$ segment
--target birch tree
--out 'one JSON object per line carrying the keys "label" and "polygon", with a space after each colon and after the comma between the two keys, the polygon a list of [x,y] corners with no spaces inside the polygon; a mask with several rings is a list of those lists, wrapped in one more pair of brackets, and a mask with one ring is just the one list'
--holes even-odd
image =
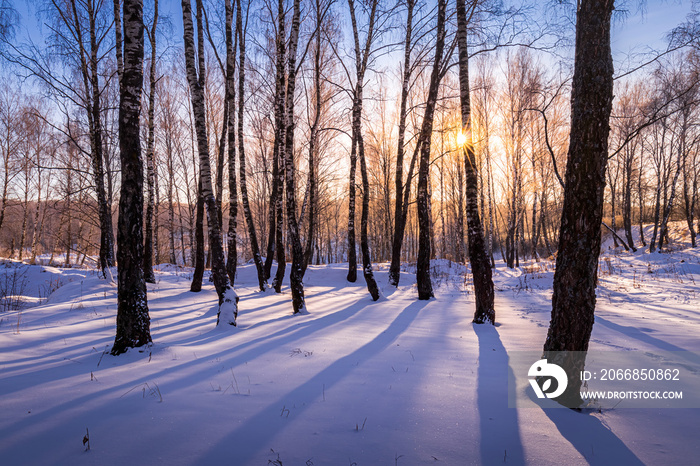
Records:
{"label": "birch tree", "polygon": [[195,64],[195,53],[194,30],[190,0],[182,0],[183,28],[186,67],[191,96],[192,110],[195,125],[199,163],[201,190],[201,196],[206,209],[210,248],[212,257],[212,277],[219,299],[219,309],[217,315],[217,325],[221,323],[235,326],[237,313],[237,297],[230,284],[226,270],[221,234],[218,219],[218,207],[213,193],[203,87],[203,83],[206,72],[203,46],[202,7],[202,0],[196,0],[197,16],[197,33],[198,37],[197,58],[198,70]]}
{"label": "birch tree", "polygon": [[[105,134],[102,114],[106,106],[103,95],[106,85],[104,79],[100,79],[104,71],[106,53],[105,44],[112,21],[107,19],[108,12],[103,3],[95,0],[50,0],[46,10],[53,32],[49,42],[51,46],[41,50],[35,44],[23,45],[7,43],[8,49],[7,58],[40,81],[64,106],[67,102],[79,109],[87,121],[89,149],[79,148],[89,155],[90,159],[100,227],[99,269],[103,271],[114,264],[114,246],[111,200],[105,187]],[[57,59],[61,62],[60,66],[53,66]],[[79,84],[74,81],[79,78]]]}
{"label": "birch tree", "polygon": [[[168,91],[167,86],[159,85],[165,91],[161,100],[160,122],[162,143],[164,147],[165,165],[167,175],[166,184],[167,206],[168,214],[169,263],[177,265],[178,263],[176,253],[175,239],[177,231],[175,217],[176,180],[175,176],[176,164],[176,152],[178,143],[177,128],[176,102],[172,93]],[[182,256],[183,265],[187,263],[184,253]],[[179,213],[180,207],[179,202],[177,204]]]}
{"label": "birch tree", "polygon": [[471,266],[474,284],[476,307],[473,322],[478,323],[495,323],[494,296],[494,287],[492,279],[490,263],[485,246],[483,231],[478,206],[478,167],[474,147],[471,128],[471,108],[468,63],[469,59],[467,37],[467,15],[465,0],[457,0],[457,21],[458,25],[457,36],[459,59],[459,75],[461,122],[462,126],[461,133],[464,138],[463,150],[464,156],[466,191],[465,189],[469,262]]}
{"label": "birch tree", "polygon": [[201,291],[203,277],[205,265],[204,225],[203,227],[204,218],[205,204],[202,187],[202,177],[201,172],[197,175],[196,210],[194,226],[194,230],[190,229],[190,235],[194,237],[193,251],[194,267],[193,276],[190,291],[195,292]]}
{"label": "birch tree", "polygon": [[[258,283],[260,291],[265,291],[267,287],[267,282],[264,272],[262,259],[258,242],[257,235],[249,200],[247,184],[244,136],[244,119],[245,101],[244,97],[245,83],[245,66],[246,54],[245,50],[247,23],[247,17],[249,5],[246,11],[246,19],[244,24],[242,18],[241,0],[237,0],[236,28],[238,32],[239,58],[238,127],[238,143],[239,165],[241,198],[248,232],[251,250],[256,268]],[[229,137],[229,145],[233,142]]]}
{"label": "birch tree", "polygon": [[307,182],[309,195],[309,206],[307,235],[304,253],[303,273],[304,275],[313,255],[313,246],[316,224],[315,220],[317,213],[317,193],[316,176],[317,166],[316,154],[319,149],[319,130],[323,101],[321,82],[321,41],[322,25],[330,4],[322,5],[321,0],[315,0],[314,5],[316,21],[316,29],[314,33],[313,68],[313,96],[314,116],[310,128],[308,156],[309,173]]}
{"label": "birch tree", "polygon": [[[399,116],[395,182],[395,214],[394,234],[392,242],[392,250],[389,274],[389,283],[393,286],[398,286],[400,278],[400,268],[401,252],[406,222],[407,204],[404,200],[404,183],[403,178],[407,107],[410,80],[414,66],[411,62],[411,54],[414,42],[413,33],[413,23],[415,0],[406,0],[406,26],[404,44],[404,56]],[[410,175],[406,182],[406,194],[410,189]]]}
{"label": "birch tree", "polygon": [[4,223],[6,210],[8,203],[8,196],[10,184],[18,172],[15,166],[16,153],[21,142],[20,129],[21,116],[16,110],[21,101],[21,97],[15,89],[11,89],[8,81],[3,81],[0,96],[0,133],[2,137],[0,140],[0,162],[2,165],[2,188],[0,196],[0,229]]}
{"label": "birch tree", "polygon": [[425,110],[420,135],[417,143],[420,151],[417,193],[417,215],[419,227],[419,240],[418,255],[416,265],[416,275],[419,300],[427,300],[434,296],[430,275],[430,255],[431,251],[430,230],[430,200],[428,188],[429,181],[430,157],[434,115],[437,100],[439,84],[445,72],[443,58],[445,44],[446,0],[438,0],[435,50]]}
{"label": "birch tree", "polygon": [[148,117],[148,128],[146,152],[147,172],[147,202],[145,226],[144,262],[143,266],[146,282],[155,283],[155,276],[153,270],[153,255],[155,250],[157,255],[157,226],[158,210],[155,198],[157,182],[156,175],[157,171],[154,151],[155,139],[155,105],[156,83],[156,36],[158,20],[158,0],[154,0],[154,10],[151,28],[147,31],[151,49],[149,72]]}
{"label": "birch tree", "polygon": [[235,127],[235,115],[234,111],[235,103],[235,61],[236,49],[233,38],[233,12],[234,0],[225,0],[225,27],[226,53],[225,94],[224,125],[227,129],[228,143],[229,204],[229,222],[227,236],[228,255],[227,260],[227,271],[230,282],[235,283],[237,264],[237,213],[238,209],[237,196],[236,162]]}
{"label": "birch tree", "polygon": [[639,126],[639,109],[642,98],[640,86],[625,86],[619,94],[614,107],[614,120],[611,116],[612,131],[617,140],[624,141],[632,137],[617,157],[621,158],[617,162],[621,165],[622,177],[622,195],[623,201],[622,205],[623,225],[627,244],[632,250],[636,251],[632,234],[632,192],[633,178],[636,159],[638,158],[640,137],[633,137],[633,133]]}
{"label": "birch tree", "polygon": [[595,294],[600,246],[606,168],[608,157],[609,122],[613,96],[613,65],[610,42],[611,17],[615,0],[581,0],[577,11],[575,57],[571,102],[571,127],[557,259],[553,284],[552,315],[544,349],[546,359],[566,368],[569,380],[566,390],[556,401],[568,407],[577,408],[582,402],[580,395],[581,381],[579,375],[585,364],[585,357],[594,321]]}
{"label": "birch tree", "polygon": [[118,297],[117,324],[115,341],[111,351],[114,356],[123,353],[128,349],[151,343],[150,324],[143,267],[143,166],[139,127],[140,119],[141,91],[143,80],[144,35],[142,0],[124,0],[123,9],[124,45],[124,66],[120,86],[119,129],[119,138],[122,179],[120,195],[117,242],[118,246]]}
{"label": "birch tree", "polygon": [[350,161],[348,240],[348,248],[349,268],[347,280],[351,282],[356,281],[357,268],[355,246],[355,178],[356,162],[359,157],[363,191],[361,221],[361,247],[363,263],[363,274],[370,294],[375,301],[379,299],[379,290],[373,275],[367,231],[368,227],[369,203],[369,186],[363,136],[361,127],[364,81],[373,42],[376,32],[375,28],[378,14],[378,0],[370,1],[369,23],[364,45],[361,47],[356,16],[354,0],[348,0],[352,25],[355,53],[355,84],[352,94],[353,101],[352,116],[352,135]]}
{"label": "birch tree", "polygon": [[270,230],[265,271],[265,276],[269,278],[272,261],[272,252],[274,248],[277,262],[277,270],[272,285],[277,294],[281,292],[282,282],[285,274],[286,264],[283,236],[283,202],[285,163],[284,159],[285,129],[286,81],[286,74],[285,70],[286,56],[285,9],[284,0],[278,0],[276,47],[276,71],[274,105],[275,132],[274,136],[273,163],[272,175],[273,179],[272,192],[270,203]]}
{"label": "birch tree", "polygon": [[303,283],[303,250],[301,244],[298,224],[296,214],[295,177],[295,169],[293,157],[294,149],[294,131],[295,127],[294,114],[294,97],[297,69],[296,61],[300,22],[300,0],[294,0],[293,12],[288,50],[288,67],[285,109],[284,118],[284,146],[281,152],[284,163],[284,176],[285,180],[288,238],[292,254],[292,263],[290,273],[290,284],[294,314],[305,312],[305,305]]}

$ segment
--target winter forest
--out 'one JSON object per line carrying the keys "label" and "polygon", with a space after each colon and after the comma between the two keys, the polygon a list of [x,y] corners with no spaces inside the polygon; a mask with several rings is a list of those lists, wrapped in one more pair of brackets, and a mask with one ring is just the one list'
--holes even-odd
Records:
{"label": "winter forest", "polygon": [[[700,449],[689,437],[700,425],[693,400],[700,395],[699,311],[700,237],[700,17],[695,2],[447,0],[181,0],[45,0],[30,2],[0,1],[0,291],[0,449],[10,464],[119,464],[131,458],[178,464],[451,464],[692,464]],[[609,407],[583,395],[595,350],[641,353],[683,370],[685,404],[679,409]],[[554,405],[573,409],[525,409],[509,405],[519,393],[518,353],[527,351],[567,369]],[[551,380],[529,379],[546,393]]]}

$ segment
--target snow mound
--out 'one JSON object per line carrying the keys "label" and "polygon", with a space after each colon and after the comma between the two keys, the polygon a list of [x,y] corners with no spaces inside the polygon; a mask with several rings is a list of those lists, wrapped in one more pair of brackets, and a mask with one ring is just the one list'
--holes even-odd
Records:
{"label": "snow mound", "polygon": [[237,294],[233,289],[233,288],[228,287],[224,293],[223,300],[219,307],[218,323],[218,327],[224,327],[228,325],[232,326],[236,326],[236,319],[238,312],[238,304],[239,298]]}

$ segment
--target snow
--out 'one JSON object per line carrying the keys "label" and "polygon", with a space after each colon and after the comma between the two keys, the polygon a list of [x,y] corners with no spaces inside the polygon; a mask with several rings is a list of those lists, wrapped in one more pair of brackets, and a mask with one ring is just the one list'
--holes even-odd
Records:
{"label": "snow", "polygon": [[[154,464],[317,465],[524,464],[698,464],[700,445],[696,440],[700,424],[698,409],[615,409],[582,414],[565,409],[508,408],[509,353],[540,350],[545,339],[551,307],[552,262],[544,260],[510,271],[499,261],[495,273],[497,326],[471,324],[474,304],[470,278],[463,266],[442,260],[432,263],[436,299],[417,301],[414,276],[403,271],[399,289],[387,286],[388,264],[378,264],[374,272],[385,297],[373,303],[361,278],[354,284],[346,282],[346,265],[310,266],[304,281],[308,315],[292,316],[291,294],[286,281],[282,294],[259,293],[254,265],[239,266],[236,290],[239,297],[237,331],[218,331],[215,326],[219,300],[207,279],[201,293],[188,292],[191,270],[170,265],[157,267],[157,283],[148,285],[153,345],[115,357],[108,354],[115,336],[116,286],[88,271],[13,264],[5,268],[25,270],[32,286],[47,278],[64,284],[46,300],[35,291],[42,304],[0,313],[0,457],[4,465]],[[700,305],[700,252],[678,243],[671,254],[628,253],[607,248],[600,265],[597,313],[590,349],[647,351],[686,350],[700,352]],[[89,433],[90,451],[84,451],[83,438]]]}
{"label": "snow", "polygon": [[39,298],[30,300],[35,304],[46,298],[56,290],[69,283],[96,275],[95,270],[81,269],[61,269],[49,266],[31,266],[18,261],[6,259],[0,259],[0,292],[3,296],[17,294],[22,296],[26,300],[30,298]]}
{"label": "snow", "polygon": [[228,287],[223,294],[223,299],[221,304],[219,307],[219,311],[218,326],[222,328],[229,326],[236,326],[236,319],[238,312],[238,302],[239,298],[233,288]]}

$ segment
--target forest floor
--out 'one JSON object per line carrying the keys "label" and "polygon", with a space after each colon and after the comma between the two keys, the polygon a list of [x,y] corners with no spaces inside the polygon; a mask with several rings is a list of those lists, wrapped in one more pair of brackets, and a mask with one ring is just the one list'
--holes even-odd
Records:
{"label": "forest floor", "polygon": [[[377,265],[376,275],[384,294],[378,302],[371,301],[361,276],[354,285],[345,281],[346,265],[310,266],[304,285],[309,315],[291,316],[291,297],[287,286],[282,294],[257,291],[254,266],[240,266],[236,288],[240,298],[238,327],[215,328],[217,296],[209,282],[200,293],[189,293],[191,270],[172,266],[159,266],[156,284],[148,286],[153,346],[115,357],[108,354],[115,332],[116,286],[89,270],[28,266],[6,260],[0,267],[0,288],[25,296],[23,307],[7,303],[0,314],[0,461],[3,465],[94,464],[368,465],[471,464],[699,464],[700,408],[613,408],[579,413],[566,409],[508,408],[508,355],[542,349],[549,322],[554,262],[543,259],[509,271],[500,261],[495,272],[497,326],[471,324],[474,302],[466,268],[446,261],[434,261],[435,300],[417,301],[414,275],[404,272],[398,290],[387,286],[387,265]],[[622,252],[605,245],[600,267],[596,317],[590,349],[654,352],[683,350],[700,353],[700,251],[687,248],[680,237],[672,253]],[[699,365],[686,361],[692,377],[698,378]]]}

